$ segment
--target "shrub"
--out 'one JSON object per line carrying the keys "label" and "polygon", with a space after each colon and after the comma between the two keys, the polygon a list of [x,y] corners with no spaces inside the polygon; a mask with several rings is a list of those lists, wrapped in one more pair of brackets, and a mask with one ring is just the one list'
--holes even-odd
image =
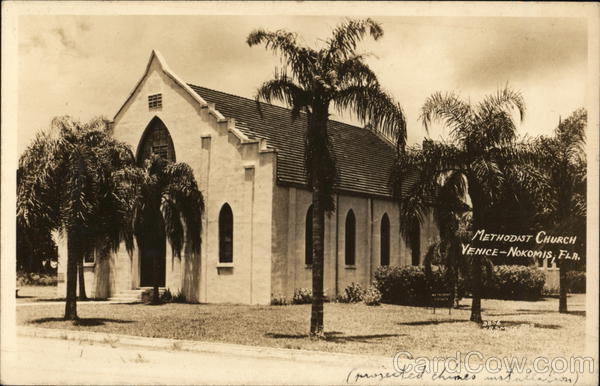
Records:
{"label": "shrub", "polygon": [[[291,303],[292,304],[308,304],[312,303],[312,289],[308,288],[296,288]],[[328,292],[327,288],[323,288],[323,301],[329,303],[330,299],[327,292]]]}
{"label": "shrub", "polygon": [[171,295],[170,289],[167,288],[160,296],[160,301],[164,303],[167,303],[172,302],[173,298],[172,293]]}
{"label": "shrub", "polygon": [[357,303],[362,301],[365,291],[359,283],[352,282],[352,283],[348,285],[345,289],[344,293],[343,300],[348,303]]}
{"label": "shrub", "polygon": [[57,285],[57,274],[31,273],[20,271],[17,274],[17,285],[20,286],[30,285],[33,286],[52,286]]}
{"label": "shrub", "polygon": [[180,291],[174,296],[173,295],[171,302],[176,303],[188,303],[188,301],[185,295],[185,294]]}
{"label": "shrub", "polygon": [[312,290],[307,288],[300,288],[295,290],[294,295],[292,301],[293,304],[310,304],[312,301]]}
{"label": "shrub", "polygon": [[[409,305],[426,305],[430,303],[429,292],[453,292],[446,276],[446,271],[437,267],[432,267],[431,280],[427,279],[424,267],[420,266],[386,266],[378,268],[375,274],[375,286],[381,294],[381,302],[385,303]],[[522,300],[535,300],[541,298],[545,280],[544,273],[534,267],[501,265],[494,268],[491,280],[484,279],[483,298],[490,298]],[[458,297],[464,296],[465,286],[465,280],[459,276],[458,285]]]}
{"label": "shrub", "polygon": [[288,305],[289,303],[288,299],[283,295],[279,294],[277,294],[271,296],[271,305],[276,305],[274,306],[281,305]]}
{"label": "shrub", "polygon": [[569,271],[566,275],[567,279],[567,283],[569,292],[574,293],[586,293],[586,273],[583,271]]}
{"label": "shrub", "polygon": [[374,286],[370,286],[364,293],[362,297],[363,302],[367,305],[370,306],[376,306],[380,305],[381,301],[381,294],[378,289]]}
{"label": "shrub", "polygon": [[382,266],[377,269],[375,273],[375,286],[381,294],[381,302],[395,304],[426,304],[428,297],[428,293],[426,285],[425,273],[423,267],[413,266]]}
{"label": "shrub", "polygon": [[[163,303],[186,303],[188,302],[185,296],[181,291],[177,292],[174,296],[168,287],[160,296],[160,301]],[[152,299],[153,289],[150,289],[146,291],[147,293],[145,299],[147,301]]]}
{"label": "shrub", "polygon": [[543,272],[536,267],[532,267],[512,265],[500,265],[494,267],[493,274],[491,279],[484,279],[483,294],[483,298],[509,299],[516,300],[536,300],[542,297],[545,280],[545,276]]}

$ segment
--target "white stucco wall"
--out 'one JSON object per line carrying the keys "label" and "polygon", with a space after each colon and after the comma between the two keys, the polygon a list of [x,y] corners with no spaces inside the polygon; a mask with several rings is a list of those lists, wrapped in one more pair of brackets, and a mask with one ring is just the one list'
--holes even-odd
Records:
{"label": "white stucco wall", "polygon": [[[343,293],[347,285],[355,281],[365,287],[372,283],[375,271],[380,265],[380,248],[381,220],[386,212],[390,221],[390,265],[405,265],[411,263],[411,254],[400,234],[398,205],[391,200],[341,194],[336,196],[336,211],[325,218],[325,262],[324,285],[327,295],[332,296]],[[273,248],[272,293],[290,298],[297,288],[312,288],[312,268],[305,266],[305,225],[307,211],[311,204],[312,198],[310,190],[276,185],[274,194],[275,202],[273,208]],[[345,230],[346,216],[351,208],[356,218],[356,264],[352,267],[345,266]],[[428,227],[423,233],[432,231]],[[434,237],[427,234],[427,238]]]}
{"label": "white stucco wall", "polygon": [[[271,273],[271,207],[273,200],[273,165],[274,153],[260,149],[260,143],[243,142],[235,132],[235,122],[219,119],[211,108],[200,104],[165,71],[156,56],[150,64],[146,75],[115,119],[113,125],[113,134],[116,138],[129,144],[135,153],[147,125],[155,116],[161,119],[169,131],[174,145],[177,162],[185,162],[191,166],[204,197],[206,210],[203,219],[202,248],[199,256],[186,251],[181,258],[171,256],[171,248],[167,244],[166,283],[172,293],[183,292],[188,300],[207,302],[255,303],[266,304],[270,301]],[[234,221],[233,264],[218,264],[218,219],[220,210],[226,202],[232,207]],[[134,288],[139,285],[139,253],[134,253],[131,266],[125,258],[126,254],[122,247],[117,256],[117,291],[121,289]],[[162,108],[150,110],[147,99],[148,95],[162,93]]]}

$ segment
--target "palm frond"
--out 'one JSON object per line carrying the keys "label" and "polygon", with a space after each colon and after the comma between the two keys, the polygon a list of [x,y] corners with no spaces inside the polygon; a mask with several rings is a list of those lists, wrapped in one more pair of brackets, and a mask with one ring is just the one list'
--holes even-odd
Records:
{"label": "palm frond", "polygon": [[334,30],[331,37],[327,42],[327,58],[335,58],[335,60],[328,59],[331,61],[336,61],[344,58],[353,53],[356,49],[359,42],[368,34],[376,41],[383,36],[383,30],[380,24],[369,18],[356,20],[349,19],[337,26]]}
{"label": "palm frond", "polygon": [[260,99],[270,103],[274,100],[280,101],[291,107],[292,107],[292,119],[298,118],[301,111],[310,105],[310,99],[308,93],[302,88],[296,84],[284,74],[279,74],[274,79],[264,82],[257,90],[255,98],[257,104],[257,108],[262,117],[262,110],[260,104]]}
{"label": "palm frond", "polygon": [[471,106],[454,93],[448,93],[444,94],[440,92],[436,92],[427,98],[422,108],[419,120],[421,121],[427,131],[432,123],[441,121],[449,127],[453,132],[467,126],[468,122],[471,118],[472,113]]}
{"label": "palm frond", "polygon": [[266,49],[282,56],[286,65],[289,67],[294,77],[298,79],[301,84],[305,85],[310,83],[311,75],[315,73],[315,64],[317,53],[310,48],[299,45],[297,41],[297,34],[282,30],[278,30],[274,32],[269,32],[262,29],[257,29],[249,34],[247,38],[247,43],[250,47],[264,43]]}
{"label": "palm frond", "polygon": [[373,71],[364,61],[367,55],[363,54],[355,54],[335,64],[331,77],[335,76],[336,79],[332,79],[332,83],[339,88],[344,88],[353,85],[363,86],[378,85],[377,77]]}
{"label": "palm frond", "polygon": [[396,143],[397,149],[404,149],[406,142],[407,133],[405,116],[401,106],[397,103],[385,92],[376,84],[371,84],[366,86],[358,85],[353,85],[339,91],[334,97],[332,101],[336,109],[340,112],[344,110],[349,109],[354,112],[359,119],[364,123],[368,123],[370,127],[386,136]]}
{"label": "palm frond", "polygon": [[495,94],[488,95],[477,105],[477,110],[483,113],[502,111],[511,116],[516,111],[521,122],[525,117],[525,113],[526,109],[524,100],[522,95],[520,92],[513,90],[507,86],[502,89],[497,90]]}

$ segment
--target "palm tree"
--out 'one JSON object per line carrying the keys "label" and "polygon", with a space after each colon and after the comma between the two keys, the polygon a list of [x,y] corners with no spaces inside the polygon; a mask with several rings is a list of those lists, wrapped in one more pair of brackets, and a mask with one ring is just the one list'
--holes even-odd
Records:
{"label": "palm tree", "polygon": [[203,196],[199,190],[191,167],[184,163],[174,163],[166,160],[157,155],[153,155],[144,161],[144,165],[136,181],[138,185],[138,198],[135,210],[135,229],[136,239],[141,250],[148,251],[152,256],[154,276],[153,281],[153,304],[159,304],[160,259],[164,257],[164,247],[165,237],[169,240],[174,256],[180,256],[185,244],[191,253],[198,253],[200,249],[201,218],[204,210]]}
{"label": "palm tree", "polygon": [[[470,215],[470,207],[464,201],[466,185],[462,176],[458,173],[454,173],[442,183],[437,184],[436,190],[436,197],[433,208],[433,217],[439,231],[440,240],[430,246],[423,260],[426,276],[430,282],[432,278],[432,264],[436,264],[444,267],[444,274],[450,295],[449,304],[458,307],[459,303],[459,272],[466,272],[465,261],[461,251],[461,243],[468,242],[470,233],[469,229],[471,220]],[[401,220],[401,230],[406,240],[410,242],[411,227],[406,225],[413,221],[409,212],[401,211],[402,215],[407,217]]]}
{"label": "palm tree", "polygon": [[[553,233],[563,235],[571,234],[577,236],[577,243],[576,248],[580,256],[585,254],[586,220],[586,198],[587,168],[585,150],[585,131],[587,124],[587,113],[585,109],[581,108],[572,113],[568,118],[560,122],[552,137],[539,137],[534,142],[534,149],[539,155],[539,166],[550,180],[549,192],[552,198],[545,201],[546,205],[541,223],[547,226],[544,228]],[[560,295],[559,302],[559,312],[567,313],[567,273],[571,266],[570,260],[558,259]]]}
{"label": "palm tree", "polygon": [[[545,181],[534,168],[523,167],[530,154],[526,147],[517,141],[516,117],[523,119],[525,110],[524,102],[520,93],[504,88],[475,104],[463,100],[453,93],[443,94],[438,92],[429,97],[422,108],[421,120],[427,132],[434,121],[440,121],[449,128],[449,141],[424,140],[423,144],[400,154],[392,177],[397,193],[402,189],[402,178],[407,170],[418,171],[418,181],[400,198],[402,218],[405,224],[421,223],[431,210],[431,204],[435,204],[439,185],[443,184],[458,199],[464,199],[467,194],[471,204],[472,226],[474,230],[492,228],[497,225],[489,214],[498,209],[495,205],[509,181],[529,192],[542,192]],[[482,275],[486,261],[481,255],[474,255],[471,260],[472,291],[473,299],[470,320],[481,323]]]}
{"label": "palm tree", "polygon": [[247,42],[250,47],[261,44],[282,58],[283,68],[275,71],[274,79],[265,82],[259,87],[256,95],[257,105],[261,99],[267,102],[278,100],[290,106],[292,119],[298,118],[302,112],[306,114],[308,123],[305,135],[305,167],[308,184],[312,191],[313,219],[313,262],[312,267],[313,293],[310,332],[312,338],[324,338],[323,323],[323,279],[324,251],[323,247],[324,215],[334,210],[333,193],[337,175],[336,163],[328,131],[328,118],[332,107],[339,112],[350,110],[373,130],[381,132],[394,140],[398,149],[403,148],[406,140],[405,118],[401,108],[382,89],[374,73],[365,62],[366,55],[357,52],[357,44],[368,34],[376,41],[383,36],[383,30],[378,23],[370,19],[359,20],[347,20],[334,29],[331,37],[324,41],[324,46],[318,49],[299,44],[297,34],[282,30],[271,32],[258,29],[249,34]]}
{"label": "palm tree", "polygon": [[66,116],[53,119],[50,132],[40,132],[20,158],[18,172],[17,221],[25,230],[50,232],[55,230],[67,235],[67,269],[65,319],[76,320],[77,267],[82,263],[84,256],[107,246],[116,251],[122,241],[130,253],[133,247],[132,218],[133,213],[131,203],[134,197],[128,177],[135,168],[133,154],[127,145],[110,138],[107,121],[99,118],[83,124]]}

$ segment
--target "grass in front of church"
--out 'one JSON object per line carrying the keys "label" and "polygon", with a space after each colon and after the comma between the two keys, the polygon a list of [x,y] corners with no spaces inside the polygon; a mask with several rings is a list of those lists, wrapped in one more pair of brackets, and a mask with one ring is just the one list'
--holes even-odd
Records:
{"label": "grass in front of church", "polygon": [[307,337],[310,315],[310,305],[264,306],[202,304],[166,304],[158,306],[139,304],[94,304],[78,303],[79,325],[61,320],[65,303],[17,307],[17,324],[27,324],[39,327],[81,330],[155,337],[232,343],[248,345],[393,356],[397,351],[408,351],[417,356],[456,356],[457,350],[465,353],[476,350],[487,356],[522,355],[530,357],[580,354],[584,351],[585,329],[585,295],[570,295],[569,300],[570,314],[558,314],[558,298],[549,298],[536,302],[491,300],[483,299],[483,317],[488,321],[499,321],[504,330],[482,328],[468,321],[470,299],[463,299],[461,309],[453,310],[450,316],[447,309],[436,309],[435,315],[431,308],[385,305],[370,307],[363,304],[349,304],[329,303],[325,305],[325,324],[327,339],[313,342]]}
{"label": "grass in front of church", "polygon": [[16,299],[17,303],[26,302],[50,301],[57,300],[57,286],[45,286],[25,285],[23,286],[18,286],[18,295]]}

